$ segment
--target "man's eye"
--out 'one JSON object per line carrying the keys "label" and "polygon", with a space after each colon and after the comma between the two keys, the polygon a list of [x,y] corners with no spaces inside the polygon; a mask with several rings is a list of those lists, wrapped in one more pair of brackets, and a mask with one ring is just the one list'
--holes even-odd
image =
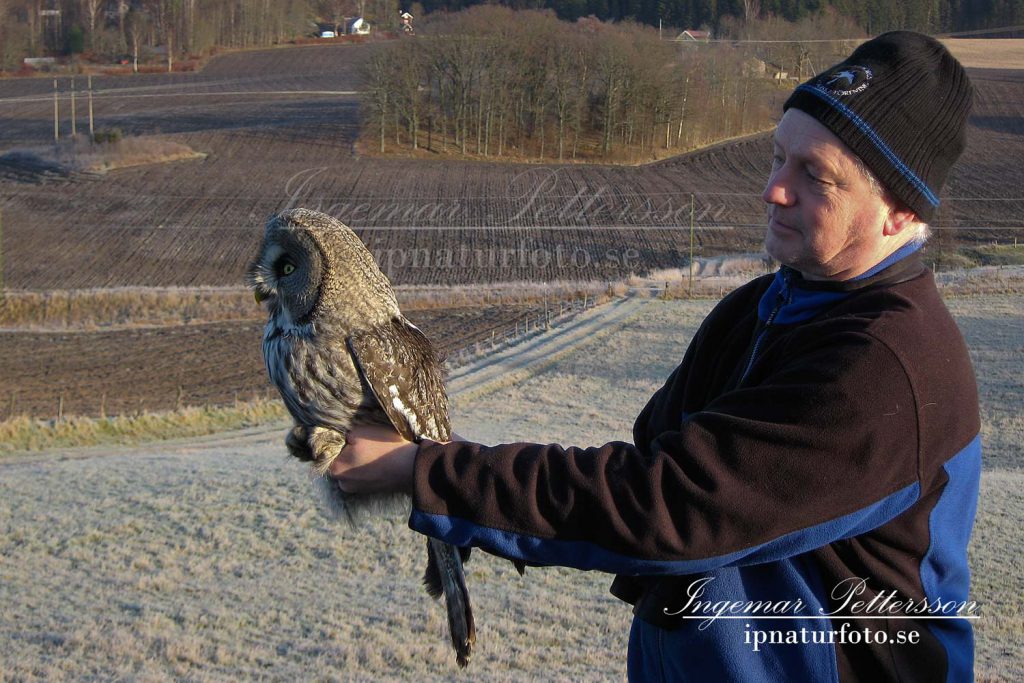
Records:
{"label": "man's eye", "polygon": [[820,185],[831,185],[832,183],[816,175],[812,172],[808,170],[806,173],[809,179],[813,182]]}

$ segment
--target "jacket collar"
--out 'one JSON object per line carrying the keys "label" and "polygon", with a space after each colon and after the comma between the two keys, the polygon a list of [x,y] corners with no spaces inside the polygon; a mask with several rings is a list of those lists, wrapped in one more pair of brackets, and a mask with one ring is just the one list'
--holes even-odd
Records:
{"label": "jacket collar", "polygon": [[902,247],[881,262],[858,277],[843,281],[814,281],[804,279],[799,272],[787,266],[782,266],[759,302],[758,315],[763,322],[771,319],[773,324],[791,324],[801,322],[809,319],[856,292],[880,286],[888,286],[909,280],[921,274],[926,269],[920,257],[921,243],[916,241]]}
{"label": "jacket collar", "polygon": [[913,241],[902,247],[885,259],[864,273],[852,279],[841,281],[821,281],[804,279],[798,272],[786,266],[780,267],[780,272],[784,270],[791,271],[793,284],[802,289],[811,290],[852,292],[880,285],[891,285],[911,279],[926,270],[919,253],[924,244],[919,241]]}

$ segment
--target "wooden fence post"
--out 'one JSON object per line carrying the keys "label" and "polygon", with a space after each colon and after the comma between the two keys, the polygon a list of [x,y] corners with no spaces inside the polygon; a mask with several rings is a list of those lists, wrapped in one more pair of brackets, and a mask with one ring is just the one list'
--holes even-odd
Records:
{"label": "wooden fence post", "polygon": [[3,302],[5,294],[4,271],[3,246],[3,238],[2,228],[3,224],[2,219],[2,210],[0,210],[0,303]]}
{"label": "wooden fence post", "polygon": [[55,143],[59,141],[59,104],[58,81],[55,77],[53,82],[54,90],[54,137]]}

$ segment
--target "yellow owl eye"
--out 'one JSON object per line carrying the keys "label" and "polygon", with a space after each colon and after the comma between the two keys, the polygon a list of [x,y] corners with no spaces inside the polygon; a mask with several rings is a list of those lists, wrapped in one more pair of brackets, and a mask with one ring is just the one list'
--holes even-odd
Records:
{"label": "yellow owl eye", "polygon": [[282,268],[282,273],[287,276],[295,271],[295,266],[290,263],[285,263]]}

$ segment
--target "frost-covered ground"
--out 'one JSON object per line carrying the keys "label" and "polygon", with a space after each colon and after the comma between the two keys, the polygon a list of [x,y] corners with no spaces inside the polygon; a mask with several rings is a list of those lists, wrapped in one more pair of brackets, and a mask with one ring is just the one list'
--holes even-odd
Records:
{"label": "frost-covered ground", "polygon": [[[323,520],[314,509],[305,473],[283,455],[278,432],[118,451],[112,449],[10,459],[0,464],[0,680],[455,680],[622,680],[630,609],[607,594],[610,576],[557,569],[530,569],[522,580],[508,564],[476,552],[468,568],[478,625],[478,649],[467,673],[458,672],[448,645],[443,610],[419,589],[424,544],[398,519],[352,533]],[[454,424],[462,436],[485,442],[538,440],[586,446],[629,437],[633,418],[677,362],[711,302],[649,301],[613,326],[599,326],[541,369],[454,399]],[[949,301],[972,349],[983,400],[986,469],[972,555],[975,600],[980,603],[978,673],[981,680],[1024,679],[1022,648],[1024,573],[1015,555],[1024,544],[1024,420],[1019,413],[1024,400],[1024,302],[1018,295],[984,295]]]}

